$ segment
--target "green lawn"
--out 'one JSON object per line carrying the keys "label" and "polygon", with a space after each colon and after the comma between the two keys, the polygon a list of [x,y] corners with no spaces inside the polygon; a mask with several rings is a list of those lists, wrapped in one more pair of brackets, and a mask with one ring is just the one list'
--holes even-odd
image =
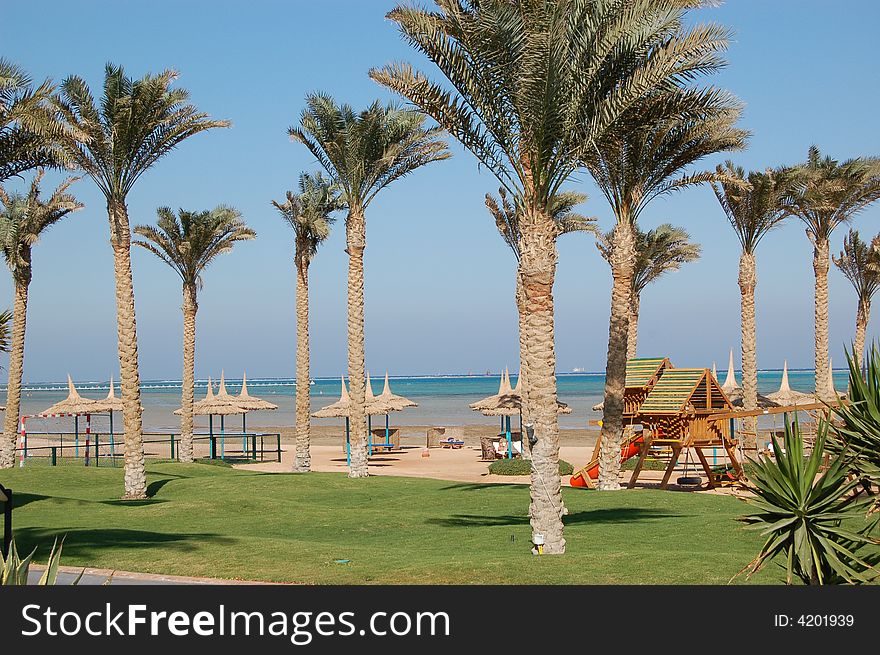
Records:
{"label": "green lawn", "polygon": [[[118,500],[122,488],[121,469],[37,466],[0,472],[0,482],[16,492],[15,535],[21,552],[39,546],[38,560],[46,555],[54,537],[67,534],[62,563],[145,572],[308,583],[527,583],[577,584],[634,583],[725,583],[759,551],[760,537],[734,520],[746,507],[731,497],[689,493],[640,490],[611,493],[565,489],[567,553],[560,557],[536,557],[529,554],[528,488],[517,485],[479,485],[408,478],[376,477],[353,481],[340,474],[262,474],[200,464],[165,463],[148,466],[150,501],[126,502]],[[751,582],[780,583],[779,568],[770,566]]]}

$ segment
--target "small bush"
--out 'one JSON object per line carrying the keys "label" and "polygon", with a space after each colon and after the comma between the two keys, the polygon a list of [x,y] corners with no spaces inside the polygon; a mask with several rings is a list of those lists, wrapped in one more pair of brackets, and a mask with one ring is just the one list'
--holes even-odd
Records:
{"label": "small bush", "polygon": [[[531,462],[520,458],[508,459],[505,458],[494,461],[489,466],[489,473],[497,475],[506,475],[510,476],[523,475],[530,475],[531,471]],[[571,475],[574,469],[571,463],[560,459],[559,464],[559,472],[561,476]]]}

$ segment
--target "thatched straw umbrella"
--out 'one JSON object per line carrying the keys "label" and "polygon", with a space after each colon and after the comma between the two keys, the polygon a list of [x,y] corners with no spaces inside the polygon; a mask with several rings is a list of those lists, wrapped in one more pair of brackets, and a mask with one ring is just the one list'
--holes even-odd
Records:
{"label": "thatched straw umbrella", "polygon": [[87,419],[87,435],[90,431],[90,415],[94,413],[100,413],[95,409],[96,401],[86,398],[80,396],[73,383],[70,374],[68,374],[68,385],[69,393],[67,398],[54,404],[38,415],[43,417],[62,414],[72,415],[74,417],[75,429],[75,456],[78,457],[79,438],[78,423],[78,419],[80,415],[85,415]]}
{"label": "thatched straw umbrella", "polygon": [[783,374],[779,390],[775,392],[768,394],[767,398],[781,406],[791,406],[807,404],[816,402],[815,395],[792,390],[789,385],[787,366],[787,360],[784,364]]}
{"label": "thatched straw umbrella", "polygon": [[498,392],[495,394],[469,404],[469,407],[475,410],[479,411],[485,408],[491,407],[501,396],[506,395],[512,392],[512,388],[510,386],[509,375],[506,368],[502,372]]}
{"label": "thatched straw umbrella", "polygon": [[350,465],[350,423],[351,401],[345,382],[344,377],[341,377],[341,392],[339,400],[312,413],[312,417],[319,418],[345,418],[345,428],[347,459],[348,464]]}
{"label": "thatched straw umbrella", "polygon": [[729,356],[729,363],[727,375],[724,383],[721,388],[726,393],[731,393],[735,389],[740,388],[736,380],[734,372],[734,366],[733,351],[731,348]]}
{"label": "thatched straw umbrella", "polygon": [[[212,379],[209,376],[207,393],[204,399],[193,404],[192,410],[194,415],[209,416],[209,434],[213,445],[213,416],[220,416],[221,420],[221,459],[225,459],[225,428],[224,419],[226,415],[242,414],[247,410],[227,400],[219,399],[214,395]],[[180,408],[174,411],[174,415],[181,415],[184,409]],[[215,454],[216,453],[212,453],[212,458]]]}
{"label": "thatched straw umbrella", "polygon": [[[742,387],[737,387],[725,393],[726,395],[734,407],[739,408],[744,408],[744,393]],[[762,409],[779,406],[778,404],[767,396],[757,393],[757,408]]]}
{"label": "thatched straw umbrella", "polygon": [[246,418],[247,412],[254,411],[273,410],[277,410],[278,406],[262,399],[249,395],[247,388],[246,372],[243,376],[242,387],[239,395],[232,395],[227,392],[225,381],[225,374],[221,370],[221,375],[220,386],[216,398],[237,406],[242,408],[247,411],[242,413],[242,428],[243,448],[245,451],[247,447],[246,440]]}
{"label": "thatched straw umbrella", "polygon": [[[416,407],[418,404],[404,397],[393,394],[390,389],[389,378],[387,371],[386,372],[383,391],[380,395],[372,398],[372,402],[368,402],[368,414],[385,415],[385,444],[389,443],[390,432],[389,419],[390,412],[402,410],[409,407]],[[371,453],[372,445],[372,432],[370,432],[369,452]],[[371,383],[367,387],[369,395],[372,396]]]}
{"label": "thatched straw umbrella", "polygon": [[115,396],[114,383],[113,377],[111,375],[108,395],[103,399],[93,401],[95,405],[94,413],[109,413],[109,428],[110,448],[111,456],[115,454],[114,412],[123,412],[123,401]]}

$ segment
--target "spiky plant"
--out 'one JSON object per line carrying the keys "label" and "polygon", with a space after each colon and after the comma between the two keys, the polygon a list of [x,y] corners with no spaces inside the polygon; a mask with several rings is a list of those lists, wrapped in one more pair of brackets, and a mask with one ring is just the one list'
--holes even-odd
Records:
{"label": "spiky plant", "polygon": [[[498,199],[486,193],[485,202],[487,208],[494,219],[500,235],[506,244],[512,251],[517,262],[517,271],[515,293],[515,300],[519,319],[520,375],[518,383],[523,388],[528,386],[527,358],[522,356],[527,346],[525,318],[525,300],[519,268],[521,257],[519,248],[520,236],[520,211],[510,199],[504,187],[500,187]],[[558,235],[580,232],[596,232],[595,219],[574,212],[574,208],[587,200],[586,194],[569,191],[558,193],[552,203],[550,213],[558,228]],[[524,424],[530,423],[527,407],[521,404],[521,413]],[[526,446],[525,456],[530,458],[530,448]]]}
{"label": "spiky plant", "polygon": [[807,235],[813,247],[813,265],[815,277],[815,392],[821,399],[830,400],[827,381],[829,376],[828,337],[828,275],[830,255],[829,243],[833,232],[839,226],[850,222],[855,216],[880,198],[880,158],[857,158],[841,161],[822,155],[817,146],[810,146],[806,162],[796,168],[797,174],[787,201],[786,210],[804,223]]}
{"label": "spiky plant", "polygon": [[[743,386],[743,406],[745,410],[755,410],[757,406],[757,375],[755,293],[757,283],[756,250],[762,239],[772,230],[781,224],[787,215],[784,207],[788,190],[788,172],[784,169],[745,173],[744,169],[728,161],[716,169],[718,178],[712,185],[717,199],[741,246],[738,281],[741,294],[741,343]],[[756,433],[757,421],[753,418],[746,418],[745,424],[746,448],[756,447]]]}
{"label": "spiky plant", "polygon": [[787,584],[792,584],[795,578],[808,585],[844,583],[866,583],[876,579],[880,573],[876,566],[880,560],[879,540],[871,534],[876,531],[877,517],[866,520],[866,510],[872,501],[852,494],[860,482],[849,478],[846,451],[838,453],[821,473],[828,428],[828,421],[820,421],[812,452],[806,457],[799,425],[796,420],[791,426],[786,423],[783,446],[772,436],[774,459],[760,454],[758,461],[749,466],[748,476],[754,487],[755,498],[746,499],[755,511],[738,519],[767,537],[758,555],[744,571],[748,570],[750,575],[778,556],[784,559]]}
{"label": "spiky plant", "polygon": [[69,178],[57,187],[49,198],[41,198],[40,183],[43,177],[43,171],[39,170],[34,177],[27,194],[8,194],[0,187],[0,248],[12,276],[14,291],[12,338],[8,375],[6,406],[2,440],[0,440],[0,468],[9,468],[14,465],[16,441],[18,435],[20,412],[21,388],[25,347],[29,286],[33,277],[32,250],[44,232],[70,214],[84,207],[67,189],[79,178]]}
{"label": "spiky plant", "polygon": [[302,112],[299,125],[289,128],[290,137],[308,148],[338,187],[348,211],[345,219],[348,262],[348,368],[352,409],[350,417],[352,432],[350,478],[367,477],[367,431],[365,407],[364,318],[364,279],[363,260],[366,243],[366,209],[380,192],[395,181],[430,163],[448,158],[450,154],[438,128],[426,126],[427,116],[419,111],[401,108],[394,104],[382,105],[377,101],[359,113],[347,104],[337,104],[329,95],[312,94],[306,97],[306,109]]}
{"label": "spiky plant", "polygon": [[188,103],[189,95],[185,89],[171,87],[178,75],[170,70],[136,80],[126,76],[122,67],[106,64],[102,97],[96,102],[86,82],[77,76],[66,78],[61,87],[60,111],[71,130],[85,137],[67,139],[64,144],[68,157],[94,181],[106,200],[114,260],[117,331],[125,436],[124,498],[137,499],[146,497],[146,486],[135,309],[131,267],[131,234],[127,203],[128,194],[143,174],[185,140],[206,130],[228,126],[230,122],[213,120]]}
{"label": "spiky plant", "polygon": [[870,244],[861,240],[858,231],[850,229],[844,240],[843,249],[838,256],[832,256],[833,262],[850,282],[857,295],[857,308],[855,326],[854,353],[857,362],[861,368],[863,362],[866,332],[870,317],[872,299],[880,287],[880,235],[876,236]]}
{"label": "spiky plant", "polygon": [[310,468],[310,378],[309,315],[309,266],[319,247],[330,235],[330,228],[335,219],[331,214],[344,208],[337,188],[319,173],[313,175],[302,173],[299,179],[299,194],[287,192],[284,203],[272,202],[283,218],[294,229],[296,278],[296,312],[297,328],[295,424],[296,440],[296,454],[293,467],[295,472],[308,472]]}
{"label": "spiky plant", "polygon": [[[632,297],[630,309],[627,344],[627,360],[636,357],[637,349],[639,313],[641,294],[645,288],[668,273],[679,270],[682,265],[700,259],[701,245],[690,241],[690,234],[684,229],[666,223],[646,232],[637,227],[635,235],[635,259],[632,282]],[[597,246],[604,259],[610,263],[612,256],[611,244],[615,232],[611,232],[598,235]]]}
{"label": "spiky plant", "polygon": [[231,252],[236,242],[254,239],[257,234],[245,224],[238,210],[223,205],[209,211],[191,212],[180,209],[177,215],[168,207],[158,208],[157,226],[137,225],[133,232],[144,239],[133,243],[151,252],[175,271],[181,279],[183,298],[183,359],[181,433],[178,458],[185,462],[193,462],[193,415],[194,367],[196,336],[197,293],[203,286],[203,275],[206,268],[220,255]]}
{"label": "spiky plant", "polygon": [[464,3],[451,0],[435,0],[434,11],[404,4],[388,13],[407,41],[436,65],[445,80],[439,84],[407,64],[394,64],[369,72],[374,80],[405,97],[437,121],[492,172],[522,210],[519,237],[521,283],[525,297],[527,347],[520,360],[527,362],[529,384],[523,389],[523,402],[534,428],[530,518],[533,534],[544,537],[544,554],[564,553],[563,520],[564,512],[558,472],[559,442],[552,288],[555,280],[557,226],[551,215],[552,199],[622,116],[656,90],[673,88],[718,65],[727,40],[726,31],[714,25],[684,26],[684,15],[698,0],[520,0],[475,0]]}
{"label": "spiky plant", "polygon": [[62,140],[74,134],[82,135],[60,121],[52,99],[56,87],[47,79],[35,88],[31,79],[22,68],[5,59],[0,58],[0,183],[9,178],[40,167],[58,167],[69,163],[69,159],[61,145]]}
{"label": "spiky plant", "polygon": [[[23,586],[28,585],[30,568],[33,558],[36,553],[36,548],[26,557],[22,559],[19,554],[13,539],[10,545],[9,555],[4,559],[0,553],[0,586]],[[63,538],[60,544],[56,539],[52,547],[45,569],[36,584],[40,586],[52,586],[57,584],[58,571],[62,552]],[[84,572],[84,568],[71,584],[77,586]]]}
{"label": "spiky plant", "polygon": [[[865,356],[864,376],[855,352],[846,352],[849,369],[848,401],[831,404],[834,417],[838,419],[832,423],[829,449],[835,452],[846,450],[850,455],[848,462],[850,468],[865,485],[880,486],[880,350],[874,341]],[[880,509],[880,499],[876,498],[876,509]]]}

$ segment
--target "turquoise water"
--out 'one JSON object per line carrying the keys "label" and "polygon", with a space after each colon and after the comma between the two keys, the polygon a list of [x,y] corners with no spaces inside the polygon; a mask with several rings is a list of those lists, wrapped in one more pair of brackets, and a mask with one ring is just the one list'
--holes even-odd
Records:
{"label": "turquoise water", "polygon": [[[500,419],[483,415],[470,409],[467,404],[498,392],[499,376],[484,376],[407,377],[391,378],[391,390],[418,403],[417,407],[393,414],[391,420],[396,425],[460,425],[475,424],[496,425]],[[573,413],[559,416],[561,428],[583,428],[587,422],[600,416],[590,408],[602,400],[605,375],[598,373],[560,374],[557,379],[559,399],[572,407]],[[295,385],[292,379],[248,379],[249,393],[279,405],[279,410],[271,412],[253,412],[247,416],[247,428],[292,426],[294,422],[294,401]],[[180,382],[175,380],[145,381],[142,385],[145,430],[174,430],[179,424],[172,411],[180,406]],[[35,414],[67,396],[66,383],[36,383],[24,385],[22,405],[23,414]],[[339,379],[318,378],[310,388],[312,412],[338,399],[341,384]],[[792,389],[808,392],[813,389],[813,370],[789,370],[789,381]],[[758,381],[759,392],[766,394],[779,388],[782,372],[777,370],[759,371]],[[76,386],[83,397],[100,398],[106,396],[109,386],[107,382],[81,382]],[[835,386],[841,390],[846,388],[848,373],[844,370],[835,370],[834,375]],[[241,380],[227,380],[227,388],[230,393],[239,393]],[[203,397],[207,388],[207,381],[196,382],[196,399]],[[103,417],[93,417],[94,429],[104,430],[107,419]],[[372,382],[374,393],[382,392],[383,379],[374,378]],[[34,429],[62,429],[64,419],[54,419],[54,425]],[[315,419],[316,424],[338,424],[342,419]],[[234,416],[227,419],[227,425],[239,427],[241,418]],[[0,402],[5,402],[5,386],[0,386]],[[117,417],[116,425],[121,426],[121,417]],[[378,416],[377,424],[385,419]]]}

